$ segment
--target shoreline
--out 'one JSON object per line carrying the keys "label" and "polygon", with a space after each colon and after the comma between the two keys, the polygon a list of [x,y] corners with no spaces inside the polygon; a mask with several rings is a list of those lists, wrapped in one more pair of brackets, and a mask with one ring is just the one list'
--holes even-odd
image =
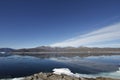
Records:
{"label": "shoreline", "polygon": [[40,72],[42,73],[38,73],[30,76],[24,77],[21,79],[19,80],[120,80],[120,79],[116,79],[101,77],[92,78],[80,77],[71,76],[64,74],[60,74],[62,75],[51,73],[44,73]]}
{"label": "shoreline", "polygon": [[120,79],[116,78],[104,77],[100,76],[96,77],[92,76],[94,77],[88,77],[78,76],[80,77],[73,75],[69,75],[62,73],[64,74],[58,74],[50,72],[47,73],[41,72],[39,73],[38,73],[28,76],[21,77],[15,78],[8,78],[0,79],[1,80],[120,80]]}
{"label": "shoreline", "polygon": [[104,56],[102,55],[107,56],[116,55],[120,55],[120,52],[103,52],[105,51],[101,52],[103,51],[99,52],[95,53],[97,52],[10,52],[10,54],[16,55],[27,56],[31,56],[44,57],[59,57],[63,56],[68,57],[78,56],[82,57],[95,56]]}

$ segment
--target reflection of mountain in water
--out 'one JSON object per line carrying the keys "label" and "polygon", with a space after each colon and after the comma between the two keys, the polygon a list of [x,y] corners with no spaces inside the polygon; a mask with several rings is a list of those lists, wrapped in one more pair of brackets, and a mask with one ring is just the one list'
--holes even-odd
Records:
{"label": "reflection of mountain in water", "polygon": [[0,57],[10,56],[11,54],[8,52],[0,52]]}
{"label": "reflection of mountain in water", "polygon": [[[86,74],[95,74],[99,72],[105,72],[114,71],[118,69],[118,66],[117,65],[119,64],[113,64],[112,61],[110,65],[108,62],[108,64],[103,62],[99,62],[102,60],[100,58],[99,61],[94,61],[89,59],[78,57],[69,57],[71,58],[65,57],[59,57],[57,58],[50,58],[51,60],[61,62],[66,64],[67,65],[72,66],[68,69],[71,69],[73,73],[74,72],[78,71]],[[118,63],[120,62],[120,61],[119,59]],[[98,56],[97,58],[99,58]]]}
{"label": "reflection of mountain in water", "polygon": [[[94,74],[98,73],[105,72],[117,71],[119,66],[118,65],[120,62],[120,56],[116,57],[118,59],[112,59],[113,56],[108,56],[108,60],[110,61],[112,62],[110,63],[106,63],[107,60],[104,60],[104,62],[101,63],[101,60],[98,58],[102,58],[99,56],[95,56],[100,60],[93,60],[93,57],[90,57],[88,60],[88,57],[80,58],[82,57],[59,57],[55,58],[57,57],[47,58],[38,58],[30,56],[25,56],[11,55],[13,56],[1,57],[0,58],[0,78],[4,78],[8,77],[9,78],[14,77],[12,78],[16,77],[20,77],[27,76],[37,73],[42,72],[53,72],[51,71],[55,68],[66,68],[70,69],[73,73],[88,74]],[[111,64],[115,62],[116,62],[116,64]],[[107,57],[106,55],[105,57]]]}

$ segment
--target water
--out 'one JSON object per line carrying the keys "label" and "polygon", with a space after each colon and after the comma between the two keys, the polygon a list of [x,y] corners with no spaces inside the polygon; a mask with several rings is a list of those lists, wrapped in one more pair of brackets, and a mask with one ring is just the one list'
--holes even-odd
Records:
{"label": "water", "polygon": [[[27,76],[31,75],[35,73],[44,72],[52,72],[53,69],[58,68],[58,69],[61,68],[67,68],[71,70],[71,72],[76,73],[87,75],[94,75],[98,74],[103,75],[109,75],[105,73],[107,72],[108,73],[117,72],[120,66],[120,56],[116,55],[117,56],[98,56],[82,57],[75,56],[73,57],[57,57],[43,58],[37,57],[27,56],[11,55],[13,56],[0,57],[0,78],[13,78]],[[118,76],[120,76],[119,74]]]}

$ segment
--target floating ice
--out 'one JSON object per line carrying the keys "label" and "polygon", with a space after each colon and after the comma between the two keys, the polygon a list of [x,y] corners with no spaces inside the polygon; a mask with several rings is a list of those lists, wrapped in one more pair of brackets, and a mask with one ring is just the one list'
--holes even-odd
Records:
{"label": "floating ice", "polygon": [[91,78],[102,77],[106,77],[113,78],[120,79],[120,67],[118,71],[112,72],[108,72],[96,74],[85,74],[73,73],[69,70],[71,69],[65,68],[55,68],[54,70],[53,68],[53,73],[56,74],[60,74],[58,75],[65,74],[70,76],[79,77],[84,77]]}
{"label": "floating ice", "polygon": [[23,78],[14,78],[12,79],[0,79],[1,80],[23,80]]}

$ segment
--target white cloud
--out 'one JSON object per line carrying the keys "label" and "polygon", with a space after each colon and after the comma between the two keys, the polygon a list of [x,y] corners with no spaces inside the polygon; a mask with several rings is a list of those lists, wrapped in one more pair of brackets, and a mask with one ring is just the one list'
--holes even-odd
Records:
{"label": "white cloud", "polygon": [[[97,45],[97,43],[109,41],[118,40],[120,39],[120,23],[118,23],[108,26],[105,27],[97,30],[95,31],[93,31],[89,33],[82,35],[78,36],[74,38],[69,39],[62,42],[54,43],[56,44],[52,44],[49,46],[56,47],[64,47],[71,46],[76,47],[85,45],[86,46],[90,44],[92,45],[92,44],[96,43]],[[113,45],[112,42],[111,44]]]}

